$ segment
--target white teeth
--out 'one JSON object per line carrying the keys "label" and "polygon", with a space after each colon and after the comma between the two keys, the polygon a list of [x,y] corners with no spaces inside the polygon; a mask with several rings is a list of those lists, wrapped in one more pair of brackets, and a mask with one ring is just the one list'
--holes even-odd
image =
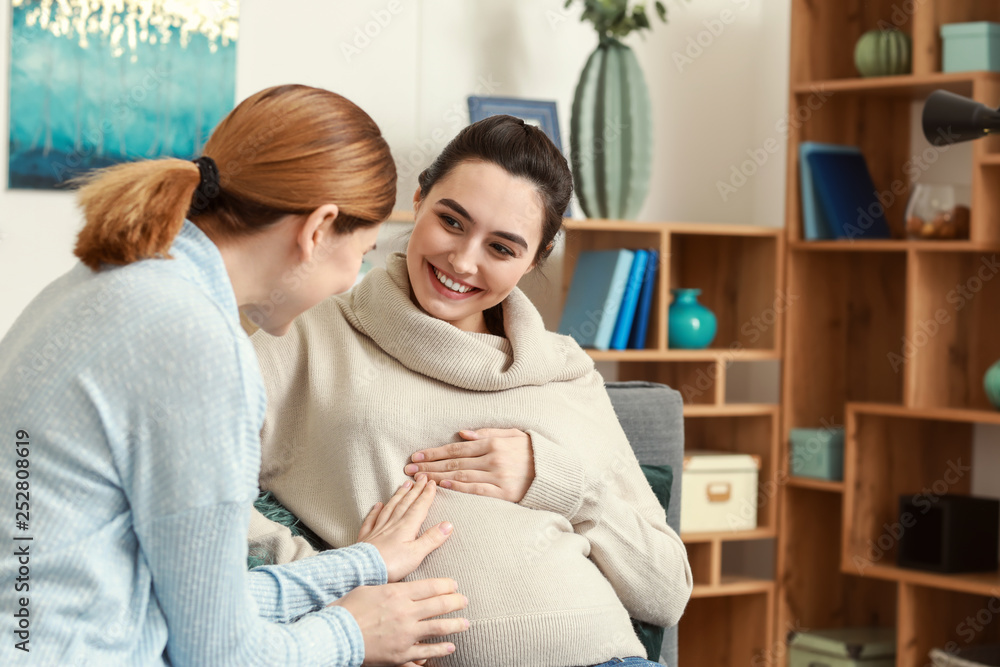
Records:
{"label": "white teeth", "polygon": [[466,293],[468,292],[473,288],[460,285],[450,279],[434,267],[432,267],[436,276],[440,282],[453,291],[461,293]]}

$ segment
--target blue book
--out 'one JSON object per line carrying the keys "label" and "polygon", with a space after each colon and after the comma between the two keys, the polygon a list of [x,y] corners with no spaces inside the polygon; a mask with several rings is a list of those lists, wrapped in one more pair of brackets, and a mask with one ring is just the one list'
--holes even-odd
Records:
{"label": "blue book", "polygon": [[876,189],[862,152],[817,151],[810,154],[807,158],[819,204],[835,238],[842,239],[890,239],[891,235]]}
{"label": "blue book", "polygon": [[653,295],[658,274],[659,254],[657,250],[650,250],[641,289],[635,318],[629,338],[628,349],[644,349],[646,340]]}
{"label": "blue book", "polygon": [[581,347],[605,350],[609,347],[634,257],[633,250],[584,251],[579,255],[559,327],[559,333],[573,337]]}
{"label": "blue book", "polygon": [[617,350],[622,350],[626,348],[636,313],[636,309],[648,261],[649,253],[645,250],[636,250],[623,296],[621,305],[611,340],[610,349]]}
{"label": "blue book", "polygon": [[829,222],[826,218],[825,213],[819,203],[811,167],[810,156],[817,153],[848,153],[861,154],[859,147],[806,141],[800,144],[799,152],[800,182],[800,196],[802,208],[804,239],[809,240],[826,240],[835,238]]}

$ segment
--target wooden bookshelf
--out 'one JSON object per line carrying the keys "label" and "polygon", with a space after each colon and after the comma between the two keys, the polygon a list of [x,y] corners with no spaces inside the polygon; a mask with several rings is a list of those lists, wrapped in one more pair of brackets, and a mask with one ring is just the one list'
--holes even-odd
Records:
{"label": "wooden bookshelf", "polygon": [[[687,546],[695,583],[693,598],[679,626],[679,665],[744,666],[771,645],[776,584],[773,578],[759,578],[723,569],[723,550],[733,543],[776,539],[778,499],[763,491],[778,488],[780,408],[777,404],[734,404],[726,402],[727,377],[733,364],[780,360],[782,347],[784,231],[779,228],[683,222],[655,223],[606,220],[567,220],[564,258],[563,302],[570,287],[578,256],[586,250],[657,248],[661,263],[654,292],[647,346],[643,350],[589,351],[594,360],[617,362],[619,379],[661,382],[679,390],[684,400],[685,448],[710,449],[754,454],[760,458],[758,527],[752,530],[692,533],[682,531],[681,537]],[[701,288],[700,302],[712,310],[718,319],[718,332],[711,348],[704,350],[681,350],[668,348],[667,319],[671,288]]]}
{"label": "wooden bookshelf", "polygon": [[[970,21],[1000,21],[1000,3],[983,0],[927,0],[905,4],[893,0],[835,1],[792,0],[789,103],[790,123],[786,187],[786,286],[799,299],[787,315],[782,378],[781,497],[779,503],[775,640],[780,645],[789,630],[873,625],[896,628],[898,666],[913,667],[928,665],[930,648],[997,642],[999,622],[967,639],[961,631],[963,621],[983,608],[1000,590],[1000,574],[942,575],[897,567],[894,544],[883,538],[884,550],[873,550],[886,527],[898,519],[898,498],[934,484],[955,460],[971,461],[974,424],[1000,424],[1000,414],[991,408],[981,387],[984,372],[1000,355],[1000,280],[981,280],[973,298],[954,300],[952,290],[974,276],[1000,249],[1000,136],[973,142],[970,239],[958,241],[905,240],[902,219],[911,187],[906,162],[928,146],[910,146],[912,105],[939,88],[972,97],[994,108],[1000,106],[1000,74],[988,72],[941,73],[940,25]],[[894,239],[878,241],[808,241],[803,238],[798,173],[799,144],[805,140],[860,145],[882,198]],[[788,435],[793,427],[819,427],[821,423],[845,425],[845,481],[828,482],[788,477]],[[858,37],[881,23],[894,24],[913,38],[913,75],[861,79],[854,70],[853,50]],[[951,492],[968,493],[972,476],[967,474],[948,485]],[[787,650],[783,645],[770,664],[787,665]]]}

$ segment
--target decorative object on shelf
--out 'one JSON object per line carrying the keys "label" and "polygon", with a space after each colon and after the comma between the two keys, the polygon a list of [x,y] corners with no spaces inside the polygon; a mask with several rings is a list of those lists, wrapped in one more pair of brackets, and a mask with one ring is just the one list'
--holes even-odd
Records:
{"label": "decorative object on shelf", "polygon": [[977,572],[993,572],[998,570],[998,541],[1000,537],[1000,502],[996,499],[954,494],[935,496],[905,494],[899,498],[899,524],[902,528],[900,536],[897,565],[901,567],[944,573]]}
{"label": "decorative object on shelf", "polygon": [[761,459],[756,455],[706,450],[690,450],[685,453],[683,467],[683,484],[681,490],[681,513],[680,524],[682,533],[751,530],[757,528],[757,504],[756,500]]}
{"label": "decorative object on shelf", "polygon": [[817,630],[797,631],[789,633],[789,667],[833,666],[844,667],[895,667],[896,644],[895,633],[892,628],[859,628],[855,627]]}
{"label": "decorative object on shelf", "polygon": [[908,35],[897,29],[876,29],[864,33],[858,41],[855,48],[854,59],[857,70],[863,77],[888,76],[906,74],[910,73],[912,65],[911,61],[912,51],[911,39]]}
{"label": "decorative object on shelf", "polygon": [[925,138],[934,146],[943,146],[981,138],[1000,129],[1000,111],[972,99],[944,90],[936,90],[927,97],[922,113],[922,127]]}
{"label": "decorative object on shelf", "polygon": [[1000,410],[1000,359],[985,372],[983,383],[986,394],[989,400],[994,407]]}
{"label": "decorative object on shelf", "polygon": [[843,481],[843,461],[844,427],[830,427],[828,428],[794,428],[790,430],[791,454],[791,475],[798,477],[805,477],[833,481]]}
{"label": "decorative object on shelf", "polygon": [[[970,210],[968,206],[958,201],[962,198],[958,191],[968,192],[968,187],[945,184],[933,184],[917,183],[913,188],[905,211],[906,230],[907,236],[912,239],[969,239]],[[963,200],[968,201],[967,193]]]}
{"label": "decorative object on shelf", "polygon": [[942,72],[958,72],[983,70],[1000,71],[1000,24],[991,22],[972,22],[966,23],[946,24],[941,26],[941,35],[943,43]]}
{"label": "decorative object on shelf", "polygon": [[703,349],[708,347],[714,339],[717,331],[717,318],[711,310],[698,302],[698,297],[701,293],[700,289],[671,288],[674,299],[669,308],[668,319],[668,347],[676,349]]}
{"label": "decorative object on shelf", "polygon": [[[651,28],[644,5],[639,4],[629,9],[627,0],[581,0],[585,7],[580,20],[591,22],[598,33],[599,44],[587,60],[576,87],[572,108],[570,138],[572,167],[576,194],[585,214],[592,218],[631,219],[636,217],[648,193],[652,161],[652,115],[649,95],[642,71],[633,51],[619,40],[631,32]],[[666,6],[657,0],[654,6],[661,20],[666,21]],[[565,6],[569,7],[573,0],[567,0]]]}

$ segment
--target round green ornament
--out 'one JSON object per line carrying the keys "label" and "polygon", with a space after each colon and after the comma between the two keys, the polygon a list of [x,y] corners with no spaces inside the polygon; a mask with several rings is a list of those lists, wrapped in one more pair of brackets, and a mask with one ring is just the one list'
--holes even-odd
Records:
{"label": "round green ornament", "polygon": [[857,42],[854,54],[855,64],[859,73],[864,77],[883,76],[906,74],[911,71],[911,57],[912,51],[910,37],[896,28],[885,30],[872,30],[865,33]]}

